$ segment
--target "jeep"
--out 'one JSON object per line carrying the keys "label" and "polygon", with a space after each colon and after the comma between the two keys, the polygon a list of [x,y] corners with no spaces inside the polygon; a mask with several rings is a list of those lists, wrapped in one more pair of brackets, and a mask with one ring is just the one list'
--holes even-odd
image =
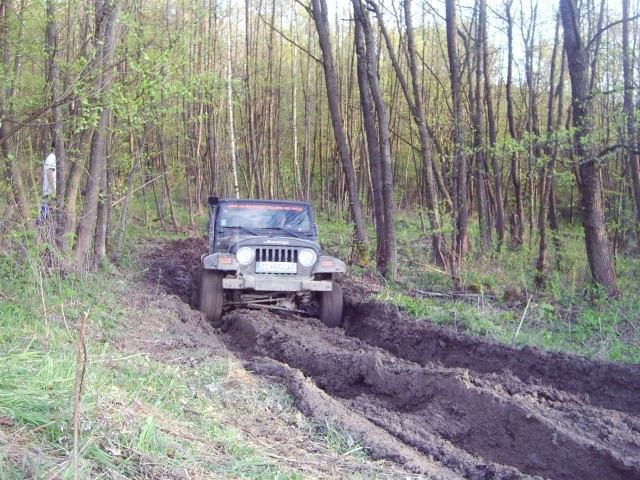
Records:
{"label": "jeep", "polygon": [[225,199],[209,197],[208,253],[201,257],[200,310],[214,327],[222,326],[222,311],[237,307],[286,310],[319,317],[324,324],[330,327],[338,327],[342,324],[343,304],[343,293],[339,284],[335,282],[335,275],[346,271],[345,262],[331,256],[323,255],[317,239],[318,229],[314,221],[309,203],[276,200]]}

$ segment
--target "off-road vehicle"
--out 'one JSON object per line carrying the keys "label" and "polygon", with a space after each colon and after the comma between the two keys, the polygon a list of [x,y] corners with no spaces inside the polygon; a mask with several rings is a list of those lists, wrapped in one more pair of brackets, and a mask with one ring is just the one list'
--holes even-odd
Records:
{"label": "off-road vehicle", "polygon": [[221,326],[223,310],[238,307],[289,310],[319,317],[326,326],[336,327],[342,324],[343,294],[340,285],[334,281],[336,273],[346,272],[345,263],[335,257],[323,255],[317,239],[318,230],[313,218],[310,204],[301,202],[270,200],[224,199],[209,197],[210,216],[208,229],[209,237],[208,253],[201,257],[200,309],[213,326]]}

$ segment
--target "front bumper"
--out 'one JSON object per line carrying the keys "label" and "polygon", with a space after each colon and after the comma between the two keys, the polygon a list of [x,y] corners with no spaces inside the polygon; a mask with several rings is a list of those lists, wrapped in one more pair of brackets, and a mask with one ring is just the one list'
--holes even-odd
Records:
{"label": "front bumper", "polygon": [[332,291],[332,280],[326,280],[302,279],[298,277],[294,277],[270,275],[257,275],[255,276],[233,277],[227,277],[223,279],[223,289],[236,289],[243,290],[248,289],[258,291],[272,291],[285,292],[310,291]]}
{"label": "front bumper", "polygon": [[227,274],[223,280],[223,289],[234,290],[244,290],[286,292],[315,291],[332,291],[332,285],[331,276],[336,273],[346,272],[346,265],[340,260],[330,256],[319,255],[314,265],[306,267],[296,263],[295,273],[257,273],[255,261],[245,265],[240,265],[234,254],[220,252],[202,256],[202,265],[204,269],[222,271]]}

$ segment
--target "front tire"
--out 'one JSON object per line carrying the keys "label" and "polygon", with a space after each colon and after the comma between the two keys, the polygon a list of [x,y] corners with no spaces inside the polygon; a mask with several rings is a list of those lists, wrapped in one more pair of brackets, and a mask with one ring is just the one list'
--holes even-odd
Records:
{"label": "front tire", "polygon": [[222,326],[222,311],[224,296],[222,283],[224,274],[218,271],[213,271],[202,269],[201,273],[200,292],[200,310],[204,315],[206,319],[215,328]]}
{"label": "front tire", "polygon": [[321,292],[320,299],[320,319],[322,323],[331,328],[342,326],[343,306],[343,294],[342,287],[334,281],[332,287],[332,291]]}

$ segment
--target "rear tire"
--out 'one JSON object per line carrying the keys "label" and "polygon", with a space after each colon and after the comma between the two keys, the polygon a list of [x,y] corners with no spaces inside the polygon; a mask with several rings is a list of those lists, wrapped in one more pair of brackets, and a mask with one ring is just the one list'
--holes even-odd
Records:
{"label": "rear tire", "polygon": [[223,272],[206,270],[202,269],[201,273],[200,292],[200,310],[204,315],[207,321],[209,321],[213,327],[218,327],[222,326],[222,311],[224,296],[223,288],[222,284],[224,275]]}
{"label": "rear tire", "polygon": [[343,306],[343,294],[342,287],[335,282],[333,282],[332,291],[321,292],[320,299],[320,320],[327,326],[333,328],[342,326]]}

